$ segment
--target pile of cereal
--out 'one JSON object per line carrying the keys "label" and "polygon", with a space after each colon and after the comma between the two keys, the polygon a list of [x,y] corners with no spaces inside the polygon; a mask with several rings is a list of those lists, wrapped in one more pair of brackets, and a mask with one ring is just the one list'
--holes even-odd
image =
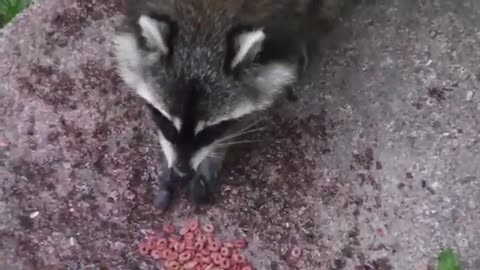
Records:
{"label": "pile of cereal", "polygon": [[163,232],[162,236],[148,236],[139,243],[139,250],[142,255],[149,256],[163,264],[166,269],[173,270],[187,269],[200,270],[222,270],[226,269],[233,270],[253,270],[245,255],[241,254],[240,250],[246,248],[248,242],[243,239],[232,241],[223,242],[214,236],[214,226],[209,224],[201,226],[197,219],[193,219],[176,232],[174,225],[166,224],[163,227]]}

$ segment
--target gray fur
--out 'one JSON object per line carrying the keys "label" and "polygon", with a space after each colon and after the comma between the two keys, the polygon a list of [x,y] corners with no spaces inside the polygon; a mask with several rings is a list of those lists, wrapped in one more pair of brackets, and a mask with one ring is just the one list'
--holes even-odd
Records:
{"label": "gray fur", "polygon": [[[182,143],[177,144],[168,140],[161,131],[159,136],[170,171],[175,174],[175,169],[186,161],[196,173],[191,186],[194,198],[207,196],[214,188],[200,183],[213,181],[212,177],[218,173],[198,168],[222,168],[212,165],[211,153],[219,150],[217,145],[223,138],[216,138],[207,145],[191,148],[198,132],[226,120],[242,118],[271,107],[277,98],[300,78],[316,46],[317,38],[324,27],[325,9],[332,10],[335,2],[341,3],[347,0],[300,0],[130,0],[127,4],[126,16],[118,30],[116,53],[118,73],[134,91],[172,123],[178,132],[191,137],[181,136]],[[165,205],[170,199],[172,194],[164,191],[160,204]]]}
{"label": "gray fur", "polygon": [[[267,108],[286,86],[295,82],[299,74],[295,54],[303,50],[310,38],[314,34],[312,25],[316,20],[309,12],[309,7],[322,1],[316,0],[303,1],[271,0],[252,1],[248,0],[204,0],[200,1],[182,0],[175,1],[169,0],[141,0],[129,2],[127,17],[120,29],[119,33],[134,33],[138,37],[135,29],[139,16],[152,13],[168,15],[179,24],[179,33],[175,41],[172,58],[174,63],[165,71],[158,62],[145,60],[153,53],[141,52],[144,57],[141,75],[156,92],[168,112],[174,109],[177,91],[176,85],[193,78],[199,79],[207,98],[203,100],[201,106],[205,108],[204,121],[215,121],[216,117],[222,116],[227,117],[238,103],[245,102],[252,103],[256,108]],[[287,78],[277,84],[269,85],[265,83],[257,85],[254,80],[268,73],[268,66],[255,65],[243,70],[238,78],[233,78],[224,74],[222,68],[225,57],[225,41],[228,31],[237,25],[246,23],[282,31],[288,41],[296,43],[292,49],[298,52],[286,51],[284,57],[276,57],[276,65],[281,64],[295,71]],[[307,35],[305,29],[310,29]],[[293,58],[288,53],[294,53]]]}

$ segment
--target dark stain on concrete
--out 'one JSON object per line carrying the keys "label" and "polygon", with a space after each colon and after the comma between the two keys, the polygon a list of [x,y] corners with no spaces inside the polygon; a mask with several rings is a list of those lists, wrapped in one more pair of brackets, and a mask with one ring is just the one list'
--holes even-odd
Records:
{"label": "dark stain on concrete", "polygon": [[94,91],[102,96],[108,96],[116,93],[119,87],[122,82],[121,79],[113,68],[106,69],[102,68],[100,64],[93,60],[89,60],[84,64],[80,67],[84,75],[79,82],[87,95],[90,91]]}
{"label": "dark stain on concrete", "polygon": [[349,245],[345,246],[342,250],[342,254],[347,258],[353,258],[354,253],[354,249]]}
{"label": "dark stain on concrete", "polygon": [[329,132],[335,128],[334,122],[328,120],[326,111],[322,110],[319,114],[310,115],[304,119],[299,119],[298,123],[299,131],[303,131],[313,137],[325,140],[329,138],[331,132]]}
{"label": "dark stain on concrete", "polygon": [[72,7],[66,9],[62,11],[54,17],[51,24],[54,27],[47,34],[47,41],[49,44],[56,45],[62,47],[66,46],[71,39],[77,39],[83,36],[81,32],[88,22],[89,18],[83,14],[78,7]]}
{"label": "dark stain on concrete", "polygon": [[[41,100],[46,104],[54,107],[56,110],[60,108],[69,110],[73,110],[77,108],[76,101],[71,98],[74,94],[75,84],[74,80],[67,74],[56,70],[51,66],[32,65],[32,73],[30,77],[24,77],[18,78],[18,80],[24,90],[21,92],[23,95],[36,97]],[[47,85],[51,87],[47,90],[44,89]]]}
{"label": "dark stain on concrete", "polygon": [[411,104],[418,110],[421,110],[423,107],[423,103],[419,102],[415,102]]}
{"label": "dark stain on concrete", "polygon": [[360,265],[355,267],[355,270],[393,270],[393,267],[392,267],[388,258],[379,258],[381,259],[374,260],[370,262],[365,263],[364,265]]}
{"label": "dark stain on concrete", "polygon": [[373,270],[393,270],[393,268],[390,263],[390,260],[387,258],[382,258],[375,260],[369,264],[373,266]]}
{"label": "dark stain on concrete", "polygon": [[103,142],[107,141],[110,137],[112,133],[110,129],[110,125],[108,123],[104,122],[97,122],[96,125],[96,127],[93,133],[93,138],[99,141]]}
{"label": "dark stain on concrete", "polygon": [[346,263],[346,261],[342,259],[335,259],[333,262],[333,268],[332,266],[331,270],[341,270],[345,269]]}
{"label": "dark stain on concrete", "polygon": [[320,186],[320,196],[324,204],[327,205],[331,204],[334,201],[338,194],[340,190],[341,186],[338,181],[338,178],[331,178],[328,182]]}
{"label": "dark stain on concrete", "polygon": [[428,88],[427,91],[429,97],[434,99],[438,102],[444,101],[446,98],[446,92],[449,92],[454,91],[450,88],[444,87],[430,87],[432,88]]}
{"label": "dark stain on concrete", "polygon": [[36,162],[30,161],[23,159],[21,159],[14,162],[12,168],[12,173],[20,177],[22,177],[28,181],[28,183],[38,184],[43,182],[55,173],[55,170],[47,163],[40,164]]}
{"label": "dark stain on concrete", "polygon": [[363,153],[353,154],[353,166],[358,166],[366,170],[370,170],[372,168],[374,160],[374,152],[372,148],[368,147]]}
{"label": "dark stain on concrete", "polygon": [[371,185],[374,189],[378,190],[380,189],[380,185],[376,180],[374,176],[370,173],[364,174],[366,173],[360,173],[356,175],[358,176],[358,178],[360,181],[360,185],[364,185],[366,184]]}
{"label": "dark stain on concrete", "polygon": [[28,231],[32,229],[34,225],[34,223],[32,219],[28,216],[26,215],[22,215],[17,218],[19,222],[19,225],[24,229]]}
{"label": "dark stain on concrete", "polygon": [[69,42],[83,38],[83,30],[93,22],[102,20],[118,13],[123,6],[124,1],[118,0],[107,0],[103,1],[85,0],[76,0],[72,6],[62,10],[54,16],[51,22],[52,27],[46,34],[47,43],[53,46],[63,47],[67,46]]}

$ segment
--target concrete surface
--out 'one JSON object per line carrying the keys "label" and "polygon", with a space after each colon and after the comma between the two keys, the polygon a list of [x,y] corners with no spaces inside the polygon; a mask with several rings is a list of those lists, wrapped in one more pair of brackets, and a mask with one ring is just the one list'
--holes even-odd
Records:
{"label": "concrete surface", "polygon": [[[195,214],[205,220],[209,219],[232,235],[245,235],[252,241],[248,252],[258,269],[279,269],[430,270],[435,268],[435,258],[441,248],[451,245],[458,251],[466,270],[480,270],[480,134],[480,49],[480,4],[473,1],[385,1],[380,4],[364,4],[329,37],[315,83],[306,87],[301,100],[273,113],[262,125],[267,129],[255,135],[262,142],[235,150],[227,168],[221,202],[195,213],[184,200],[167,216],[160,215],[151,205],[161,154],[152,126],[137,98],[131,95],[113,72],[109,58],[113,25],[119,19],[116,1],[72,0],[46,0],[30,9],[2,32],[0,42],[0,262],[1,270],[43,269],[156,269],[154,264],[138,257],[135,244],[141,236],[140,230],[158,227],[165,220],[177,220]],[[307,251],[297,266],[288,266],[283,256],[291,243],[297,243]]]}

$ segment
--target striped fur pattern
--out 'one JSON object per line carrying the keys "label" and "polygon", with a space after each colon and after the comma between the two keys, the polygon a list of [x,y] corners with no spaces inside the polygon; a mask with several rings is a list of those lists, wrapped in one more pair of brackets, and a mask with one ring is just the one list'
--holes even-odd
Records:
{"label": "striped fur pattern", "polygon": [[115,53],[118,72],[128,86],[147,102],[159,130],[159,139],[166,157],[168,167],[172,170],[178,167],[195,170],[217,150],[217,144],[229,135],[229,130],[243,119],[271,106],[287,87],[294,85],[305,69],[311,46],[321,28],[326,8],[331,8],[333,0],[136,0],[128,2],[125,17],[117,32]]}

